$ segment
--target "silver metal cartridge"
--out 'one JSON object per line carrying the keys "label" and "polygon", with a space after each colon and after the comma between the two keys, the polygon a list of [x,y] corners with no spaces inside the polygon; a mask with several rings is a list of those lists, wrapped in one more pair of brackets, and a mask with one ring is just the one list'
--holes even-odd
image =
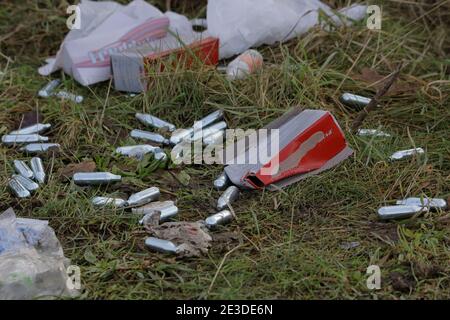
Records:
{"label": "silver metal cartridge", "polygon": [[340,99],[342,103],[348,106],[353,107],[363,108],[367,106],[371,100],[371,99],[366,97],[354,94],[348,93],[344,93],[341,97]]}
{"label": "silver metal cartridge", "polygon": [[44,124],[39,123],[29,126],[16,130],[10,132],[9,134],[11,135],[15,135],[34,134],[39,134],[47,130],[51,127],[51,124]]}
{"label": "silver metal cartridge", "polygon": [[39,185],[32,180],[21,175],[16,174],[11,177],[17,181],[30,192],[36,191],[39,187]]}
{"label": "silver metal cartridge", "polygon": [[176,129],[175,125],[174,125],[159,118],[150,114],[136,113],[136,118],[142,123],[151,127],[161,129],[166,129],[171,132],[175,131]]}
{"label": "silver metal cartridge", "polygon": [[10,189],[14,194],[16,196],[20,198],[25,198],[31,196],[31,193],[22,185],[21,185],[19,181],[13,178],[11,178],[8,183]]}
{"label": "silver metal cartridge", "polygon": [[237,200],[239,196],[239,189],[235,186],[229,186],[220,197],[218,200],[217,204],[217,208],[218,210],[222,210],[226,208],[228,208],[228,204],[230,204]]}
{"label": "silver metal cartridge", "polygon": [[104,197],[100,197],[99,196],[92,198],[91,202],[94,206],[99,207],[112,207],[121,208],[126,206],[127,205],[127,201],[123,199],[119,198]]}
{"label": "silver metal cartridge", "polygon": [[170,145],[170,141],[159,134],[141,130],[135,129],[131,131],[130,135],[132,138],[145,140],[158,144]]}
{"label": "silver metal cartridge", "polygon": [[225,172],[223,172],[214,180],[213,184],[215,189],[220,191],[224,190],[229,186],[230,182],[229,178],[228,177]]}
{"label": "silver metal cartridge", "polygon": [[446,200],[438,198],[428,198],[410,197],[410,198],[399,200],[395,203],[398,205],[412,205],[426,207],[430,207],[430,209],[440,209],[444,210],[447,208],[447,204]]}
{"label": "silver metal cartridge", "polygon": [[13,135],[9,134],[7,135],[3,135],[2,138],[2,142],[6,145],[22,144],[27,143],[45,142],[49,140],[49,138],[44,136],[40,136],[39,134],[25,134]]}
{"label": "silver metal cartridge", "polygon": [[387,133],[380,130],[374,129],[358,129],[357,134],[359,136],[366,136],[385,137],[391,137],[391,135]]}
{"label": "silver metal cartridge", "polygon": [[395,206],[389,206],[381,207],[378,211],[378,215],[380,219],[384,220],[404,218],[408,218],[413,216],[419,213],[428,211],[426,207],[411,205],[413,206],[405,205],[399,205]]}
{"label": "silver metal cartridge", "polygon": [[82,103],[84,99],[84,97],[80,95],[76,95],[72,93],[65,91],[58,91],[56,94],[56,96],[65,100],[70,100],[76,103]]}
{"label": "silver metal cartridge", "polygon": [[170,144],[173,145],[177,145],[187,137],[191,136],[193,134],[194,130],[193,128],[189,128],[187,129],[179,129],[173,132],[171,137],[170,140]]}
{"label": "silver metal cartridge", "polygon": [[233,220],[233,216],[231,212],[228,210],[223,210],[209,217],[205,220],[205,224],[208,229],[213,229],[220,225],[224,225],[228,223]]}
{"label": "silver metal cartridge", "polygon": [[392,160],[399,160],[419,154],[423,154],[426,152],[421,148],[413,148],[415,149],[411,149],[398,151],[391,155],[389,159]]}
{"label": "silver metal cartridge", "polygon": [[160,189],[156,187],[152,187],[131,195],[128,200],[128,205],[136,207],[137,206],[141,206],[148,203],[159,199],[160,195]]}
{"label": "silver metal cartridge", "polygon": [[195,127],[199,128],[199,127],[203,128],[208,126],[219,120],[223,119],[224,113],[224,111],[222,110],[218,110],[214,112],[213,112],[210,114],[201,119],[195,123]]}
{"label": "silver metal cartridge", "polygon": [[42,160],[38,157],[33,157],[30,162],[31,164],[31,169],[32,169],[35,180],[42,184],[43,183],[45,182],[46,174],[43,165]]}
{"label": "silver metal cartridge", "polygon": [[145,241],[145,244],[149,249],[165,253],[171,253],[176,254],[178,251],[178,246],[176,246],[173,242],[152,237],[148,237]]}
{"label": "silver metal cartridge", "polygon": [[139,222],[141,225],[145,225],[152,221],[155,214],[159,214],[159,222],[161,223],[169,220],[174,217],[178,214],[178,209],[179,208],[174,205],[169,206],[163,207],[157,210],[155,210],[146,214],[145,215]]}
{"label": "silver metal cartridge", "polygon": [[53,91],[60,85],[61,81],[60,79],[55,79],[53,80],[52,80],[45,86],[40,90],[38,92],[38,96],[45,98],[47,98],[53,95]]}
{"label": "silver metal cartridge", "polygon": [[24,151],[30,154],[36,154],[45,153],[49,151],[55,151],[59,149],[60,145],[56,143],[32,143],[20,148],[20,151]]}
{"label": "silver metal cartridge", "polygon": [[222,143],[224,139],[225,135],[225,130],[220,130],[222,131],[218,131],[210,135],[204,137],[203,140],[203,145],[206,146],[212,145],[215,144]]}
{"label": "silver metal cartridge", "polygon": [[27,178],[32,179],[34,176],[33,172],[25,162],[21,160],[14,160],[13,162],[15,170],[17,173]]}
{"label": "silver metal cartridge", "polygon": [[201,129],[203,130],[195,131],[195,128],[193,136],[189,136],[185,138],[186,141],[191,142],[199,140],[209,136],[219,131],[226,130],[227,126],[226,122],[222,121],[208,127]]}
{"label": "silver metal cartridge", "polygon": [[121,181],[121,177],[120,175],[116,175],[108,172],[78,172],[80,173],[75,173],[73,176],[73,180],[75,184],[80,185],[102,185]]}

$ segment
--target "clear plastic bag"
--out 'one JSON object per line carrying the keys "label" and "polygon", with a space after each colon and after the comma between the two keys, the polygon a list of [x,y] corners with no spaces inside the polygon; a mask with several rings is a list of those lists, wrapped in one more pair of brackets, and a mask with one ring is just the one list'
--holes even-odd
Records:
{"label": "clear plastic bag", "polygon": [[77,291],[67,287],[68,277],[66,269],[71,262],[64,256],[62,248],[52,228],[48,226],[48,221],[32,219],[16,218],[13,209],[7,209],[0,217],[0,299],[27,299],[46,298],[66,296],[75,296]]}

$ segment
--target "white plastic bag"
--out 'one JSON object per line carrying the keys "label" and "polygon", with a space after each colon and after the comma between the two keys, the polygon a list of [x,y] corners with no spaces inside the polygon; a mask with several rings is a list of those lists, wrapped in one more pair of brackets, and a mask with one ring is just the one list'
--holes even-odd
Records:
{"label": "white plastic bag", "polygon": [[135,0],[125,6],[109,1],[98,2],[82,0],[80,6],[81,30],[71,30],[63,41],[55,59],[46,60],[48,64],[38,69],[41,75],[47,75],[61,68],[68,74],[73,76],[79,83],[85,86],[110,79],[111,74],[110,59],[110,53],[118,52],[166,36],[169,20],[158,9],[142,0]]}
{"label": "white plastic bag", "polygon": [[[319,11],[321,10],[337,24],[341,23],[341,19],[329,7],[318,0],[209,0],[207,11],[207,19],[208,31],[211,35],[220,39],[220,58],[227,58],[243,52],[252,47],[257,47],[263,44],[272,44],[288,40],[304,33],[319,22]],[[365,17],[367,7],[359,4],[348,8],[341,9],[339,13],[352,20],[359,20]]]}

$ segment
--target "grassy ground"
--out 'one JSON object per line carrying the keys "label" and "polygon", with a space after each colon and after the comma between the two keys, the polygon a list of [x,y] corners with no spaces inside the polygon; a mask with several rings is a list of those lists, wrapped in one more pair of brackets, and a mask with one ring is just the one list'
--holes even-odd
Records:
{"label": "grassy ground", "polygon": [[[19,200],[10,195],[5,184],[13,171],[12,160],[25,157],[14,149],[0,146],[0,211],[12,206],[19,216],[48,219],[72,262],[82,268],[83,299],[263,298],[314,299],[383,299],[450,298],[450,215],[440,212],[398,222],[379,222],[375,213],[378,207],[408,196],[429,196],[450,197],[450,111],[449,107],[450,79],[449,1],[374,1],[383,5],[383,26],[380,32],[368,31],[363,22],[354,27],[327,32],[316,29],[301,38],[282,45],[260,48],[267,62],[263,72],[243,81],[229,83],[217,72],[161,74],[149,94],[131,97],[113,90],[107,82],[85,89],[58,71],[54,76],[63,78],[66,89],[82,94],[86,97],[84,104],[38,99],[35,93],[49,80],[38,75],[36,70],[45,57],[55,53],[65,33],[66,1],[2,1],[0,12],[0,135],[16,128],[25,113],[36,110],[53,126],[49,134],[52,140],[62,144],[62,154],[44,160],[50,175],[49,182],[30,199]],[[88,200],[107,191],[127,194],[149,186],[160,186],[164,199],[177,200],[180,220],[197,221],[214,212],[214,204],[219,195],[212,187],[212,180],[222,170],[217,166],[189,166],[163,169],[149,159],[141,163],[111,155],[114,148],[131,141],[126,134],[138,125],[134,118],[135,111],[148,111],[182,127],[218,108],[224,108],[229,127],[259,128],[295,105],[329,110],[336,116],[356,153],[337,168],[296,184],[279,193],[246,192],[234,208],[239,219],[217,233],[217,241],[208,255],[202,258],[179,261],[165,255],[149,252],[142,246],[146,233],[136,224],[139,219],[126,212],[93,209]],[[338,97],[344,90],[371,96],[375,90],[353,76],[365,66],[387,76],[401,60],[406,64],[400,80],[410,89],[384,98],[381,107],[369,115],[363,127],[380,128],[393,134],[391,139],[360,138],[348,132],[356,112],[339,104]],[[95,160],[98,170],[108,170],[125,175],[124,183],[108,189],[80,188],[61,178],[57,172],[70,163],[78,163],[87,159]],[[394,163],[385,160],[392,152],[415,146],[425,147],[427,156]],[[193,16],[204,13],[205,1],[173,1],[174,10]],[[366,286],[366,268],[375,263],[382,271],[382,290],[369,291]],[[357,241],[360,246],[343,250],[342,244]],[[344,0],[327,2],[335,7],[345,4]],[[188,186],[179,182],[188,180]]]}

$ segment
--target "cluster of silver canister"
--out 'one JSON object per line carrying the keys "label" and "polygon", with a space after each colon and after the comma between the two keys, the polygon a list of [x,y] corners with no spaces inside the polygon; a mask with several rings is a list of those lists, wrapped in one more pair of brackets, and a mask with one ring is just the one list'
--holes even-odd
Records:
{"label": "cluster of silver canister", "polygon": [[[340,96],[340,101],[347,106],[360,109],[366,107],[370,103],[371,99],[366,97],[346,92]],[[425,152],[421,147],[410,149],[397,151],[392,154],[388,159],[392,161],[400,160],[416,155],[424,154]],[[359,136],[387,137],[392,137],[389,133],[376,129],[358,129],[357,134]]]}
{"label": "cluster of silver canister", "polygon": [[183,129],[179,129],[173,132],[169,140],[171,145],[174,146],[171,155],[181,159],[183,155],[182,152],[185,149],[177,147],[186,144],[190,144],[201,141],[204,147],[222,142],[225,136],[225,131],[227,128],[227,123],[223,120],[224,116],[223,110],[218,110],[195,122],[191,128]]}
{"label": "cluster of silver canister", "polygon": [[140,220],[140,224],[145,225],[152,223],[156,219],[157,224],[170,220],[178,214],[178,209],[173,201],[159,201],[160,197],[160,190],[156,187],[151,187],[142,191],[132,194],[127,200],[120,198],[97,196],[91,199],[92,204],[97,207],[110,207],[127,209],[131,209],[132,213],[141,215],[144,217]]}
{"label": "cluster of silver canister", "polygon": [[[134,139],[141,140],[151,144],[143,144],[119,147],[116,149],[116,153],[126,156],[141,159],[147,154],[152,154],[156,160],[163,161],[167,160],[167,156],[162,147],[170,145],[170,141],[161,134],[143,130],[135,129],[130,132],[130,136]],[[143,124],[151,128],[160,129],[171,132],[175,131],[176,127],[172,124],[165,121],[153,115],[141,113],[136,113],[136,119]]]}
{"label": "cluster of silver canister", "polygon": [[[195,128],[193,127],[186,129],[177,129],[176,126],[164,120],[152,115],[143,113],[136,113],[135,118],[143,124],[153,129],[157,129],[171,133],[170,139],[161,134],[145,130],[135,129],[130,132],[130,136],[134,139],[144,141],[148,144],[142,144],[118,147],[115,151],[119,154],[126,156],[142,159],[147,154],[153,154],[155,159],[163,161],[167,159],[167,154],[164,152],[163,147],[171,146],[175,148],[180,144],[191,143],[201,140],[204,146],[211,145],[223,140],[227,126],[226,122],[222,120],[224,114],[222,110],[218,110],[208,115],[195,123]],[[179,148],[180,152],[176,157],[181,157],[182,148]]]}
{"label": "cluster of silver canister", "polygon": [[39,185],[45,183],[46,178],[46,174],[44,168],[41,158],[37,157],[33,157],[30,161],[30,167],[26,162],[22,160],[14,160],[13,164],[16,173],[12,175],[12,176],[8,183],[10,189],[16,197],[21,198],[25,198],[30,197],[32,193],[36,191],[39,187]]}
{"label": "cluster of silver canister", "polygon": [[395,219],[408,218],[430,211],[444,210],[447,209],[447,204],[446,200],[438,198],[424,198],[413,197],[400,200],[396,200],[396,205],[392,206],[384,206],[378,209],[378,215],[380,219],[385,220]]}
{"label": "cluster of silver canister", "polygon": [[[206,218],[203,222],[206,228],[213,230],[229,223],[233,220],[234,216],[232,212],[231,204],[239,198],[239,189],[235,186],[230,186],[230,182],[224,172],[215,180],[214,185],[217,190],[225,190],[219,198],[217,202],[216,208],[218,212]],[[170,241],[152,237],[148,237],[145,241],[145,245],[150,249],[161,252],[172,253],[178,253],[180,247]],[[146,220],[152,219],[152,216],[146,215],[141,221],[142,224],[146,224]],[[138,211],[141,209],[136,209],[137,213],[146,213]]]}
{"label": "cluster of silver canister", "polygon": [[60,145],[56,143],[49,143],[49,138],[46,136],[40,135],[44,132],[51,128],[50,124],[37,123],[37,124],[32,125],[12,131],[7,134],[2,136],[2,143],[8,146],[20,146],[19,150],[25,152],[29,154],[38,154],[47,152],[51,150],[59,149]]}
{"label": "cluster of silver canister", "polygon": [[[106,207],[127,209],[131,209],[132,213],[144,216],[139,222],[142,225],[150,225],[154,223],[163,223],[175,217],[178,213],[178,208],[173,201],[159,201],[160,197],[160,190],[156,187],[152,187],[133,194],[126,200],[121,198],[102,196],[97,196],[91,199],[92,204],[96,207]],[[219,198],[217,202],[217,208],[218,212],[208,217],[204,220],[204,224],[207,228],[212,230],[221,225],[225,225],[233,220],[233,213],[229,210],[232,203],[238,199],[239,195],[239,188],[230,185],[229,181],[224,172],[214,183],[215,188],[219,190],[225,190]],[[74,183],[82,186],[105,185],[121,181],[121,176],[106,172],[90,172],[88,173],[80,172],[74,174],[73,179]],[[178,246],[167,240],[150,237],[145,240],[146,246],[157,251],[177,253]]]}
{"label": "cluster of silver canister", "polygon": [[[447,202],[443,199],[432,199],[426,198],[422,199],[413,197],[397,201],[395,206],[389,206],[381,207],[378,211],[379,218],[385,220],[411,217],[418,214],[432,210],[443,210],[447,208]],[[342,95],[340,99],[342,103],[348,106],[360,109],[365,107],[370,103],[371,99],[366,97],[346,92]],[[423,148],[418,147],[410,149],[397,151],[392,154],[389,158],[390,161],[397,161],[417,155],[426,154]],[[362,136],[385,137],[392,137],[389,133],[376,129],[358,129],[357,135]]]}
{"label": "cluster of silver canister", "polygon": [[84,98],[83,96],[74,94],[63,90],[56,91],[57,87],[61,84],[61,80],[59,79],[56,79],[52,80],[45,86],[40,90],[38,92],[38,96],[42,98],[49,98],[53,96],[55,96],[64,100],[69,100],[75,103],[79,103],[83,102]]}

